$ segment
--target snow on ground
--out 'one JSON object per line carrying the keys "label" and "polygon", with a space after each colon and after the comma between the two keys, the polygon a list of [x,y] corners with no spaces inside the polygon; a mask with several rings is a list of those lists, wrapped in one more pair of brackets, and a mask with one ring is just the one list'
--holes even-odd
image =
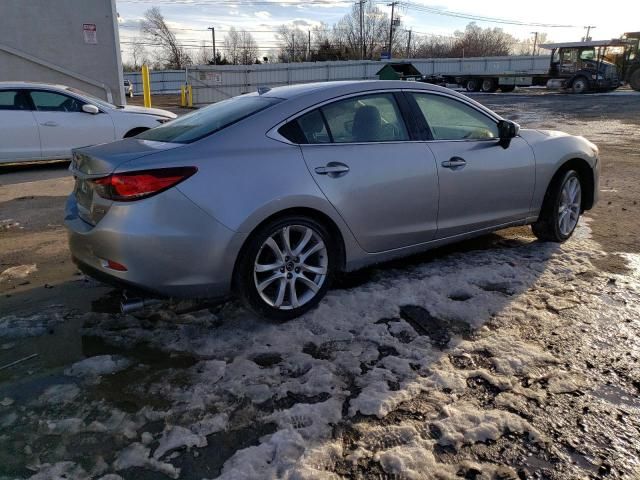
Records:
{"label": "snow on ground", "polygon": [[36,264],[30,264],[28,265],[20,265],[11,267],[4,270],[0,273],[0,282],[9,280],[24,279],[38,270]]}
{"label": "snow on ground", "polygon": [[54,327],[64,321],[64,315],[58,311],[47,311],[49,312],[39,313],[27,316],[9,315],[0,318],[0,338],[11,339],[44,335]]}
{"label": "snow on ground", "polygon": [[[127,356],[95,356],[68,367],[66,382],[50,386],[35,401],[0,406],[0,451],[14,452],[36,478],[52,478],[64,471],[68,478],[93,478],[151,470],[172,478],[262,479],[267,478],[339,478],[343,473],[411,478],[450,478],[473,471],[477,478],[517,478],[515,469],[490,460],[470,459],[454,455],[470,446],[514,436],[541,450],[550,448],[551,440],[525,412],[528,404],[540,404],[553,396],[590,389],[590,380],[560,362],[559,358],[534,340],[523,340],[522,328],[534,329],[557,322],[563,311],[588,324],[604,312],[614,321],[640,314],[640,275],[621,277],[610,283],[590,262],[606,256],[589,237],[589,228],[582,224],[571,241],[563,245],[514,240],[500,248],[455,254],[402,268],[377,270],[370,282],[350,289],[332,290],[318,308],[293,322],[275,323],[257,319],[231,302],[220,308],[179,315],[163,309],[143,318],[86,313],[84,335],[99,338]],[[155,363],[135,356],[141,346],[161,351],[168,361]],[[0,325],[16,324],[17,320],[3,318]],[[82,381],[103,374],[99,383]],[[9,460],[0,453],[0,464]]]}
{"label": "snow on ground", "polygon": [[113,355],[101,355],[99,356],[91,357],[75,363],[65,370],[65,375],[76,377],[94,377],[102,375],[112,374],[125,369],[131,365],[131,361],[124,357]]}

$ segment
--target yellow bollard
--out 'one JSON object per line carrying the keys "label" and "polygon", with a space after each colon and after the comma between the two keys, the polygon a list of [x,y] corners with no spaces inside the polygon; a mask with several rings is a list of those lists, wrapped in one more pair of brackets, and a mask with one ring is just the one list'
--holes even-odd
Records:
{"label": "yellow bollard", "polygon": [[186,107],[186,87],[185,85],[181,85],[181,104],[180,102],[181,107]]}
{"label": "yellow bollard", "polygon": [[142,79],[143,87],[144,105],[147,109],[151,107],[151,91],[150,82],[149,69],[147,65],[142,65]]}
{"label": "yellow bollard", "polygon": [[187,85],[188,93],[188,107],[192,108],[193,106],[193,100],[192,87],[191,85]]}

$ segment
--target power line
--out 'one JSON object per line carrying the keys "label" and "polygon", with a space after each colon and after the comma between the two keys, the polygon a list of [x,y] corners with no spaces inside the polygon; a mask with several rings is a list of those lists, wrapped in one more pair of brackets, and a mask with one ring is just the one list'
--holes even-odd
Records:
{"label": "power line", "polygon": [[[408,8],[422,12],[440,15],[486,22],[491,23],[509,24],[511,25],[540,27],[549,28],[579,28],[578,26],[565,24],[551,24],[532,22],[526,22],[501,18],[484,16],[446,10],[443,10],[425,5],[418,4],[411,2],[403,2],[402,5]],[[384,3],[379,1],[376,3]]]}

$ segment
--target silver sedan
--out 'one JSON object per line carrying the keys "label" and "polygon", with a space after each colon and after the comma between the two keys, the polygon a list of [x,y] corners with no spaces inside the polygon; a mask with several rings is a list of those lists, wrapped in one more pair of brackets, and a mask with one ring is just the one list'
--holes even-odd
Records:
{"label": "silver sedan", "polygon": [[114,143],[74,150],[72,168],[77,184],[67,203],[66,222],[73,259],[88,275],[158,295],[174,297],[218,297],[233,292],[258,314],[281,319],[296,317],[319,303],[336,274],[507,227],[530,224],[540,240],[562,242],[570,237],[582,212],[591,208],[596,201],[600,166],[597,147],[585,139],[553,131],[525,130],[461,94],[434,85],[393,81],[351,81],[308,84],[265,90],[219,102],[131,138]]}

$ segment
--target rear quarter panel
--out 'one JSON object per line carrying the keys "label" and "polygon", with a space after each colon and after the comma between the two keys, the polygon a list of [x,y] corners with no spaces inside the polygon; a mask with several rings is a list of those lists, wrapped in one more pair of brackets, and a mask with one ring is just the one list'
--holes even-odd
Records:
{"label": "rear quarter panel", "polygon": [[[284,210],[295,208],[308,208],[323,213],[335,223],[343,237],[347,259],[364,254],[346,224],[328,201],[311,177],[298,146],[286,144],[266,137],[267,127],[246,122],[243,122],[171,152],[162,152],[121,165],[118,170],[125,170],[177,166],[196,166],[199,172],[176,187],[193,202],[217,221],[233,231],[248,235],[265,219]],[[267,122],[270,128],[274,124]]]}

